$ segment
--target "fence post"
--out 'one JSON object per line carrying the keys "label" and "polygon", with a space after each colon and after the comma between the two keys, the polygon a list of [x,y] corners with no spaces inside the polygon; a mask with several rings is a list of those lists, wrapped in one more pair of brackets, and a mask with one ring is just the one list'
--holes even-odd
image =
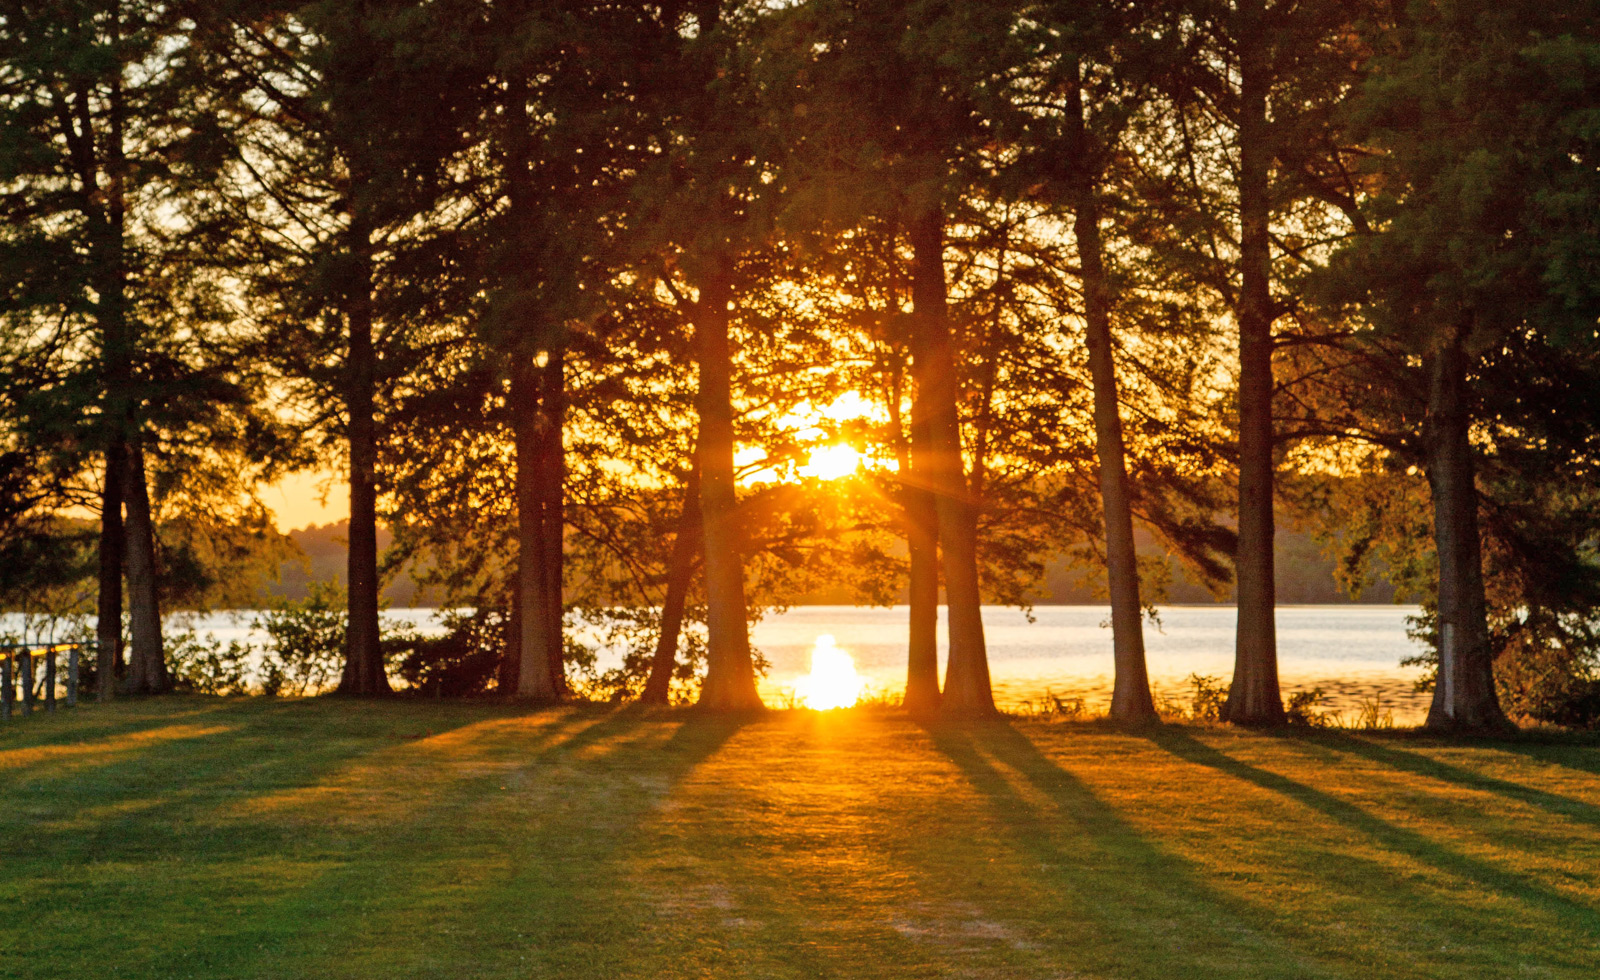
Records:
{"label": "fence post", "polygon": [[30,715],[33,709],[33,687],[34,675],[32,654],[30,650],[24,649],[21,654],[22,714],[26,717]]}
{"label": "fence post", "polygon": [[56,688],[57,678],[57,655],[55,645],[46,648],[45,677],[45,702],[47,712],[55,712],[57,708]]}
{"label": "fence post", "polygon": [[0,655],[0,720],[7,720],[11,719],[14,692],[13,677],[13,656],[8,652]]}
{"label": "fence post", "polygon": [[69,649],[67,693],[66,698],[68,707],[75,707],[77,703],[80,647],[75,645]]}

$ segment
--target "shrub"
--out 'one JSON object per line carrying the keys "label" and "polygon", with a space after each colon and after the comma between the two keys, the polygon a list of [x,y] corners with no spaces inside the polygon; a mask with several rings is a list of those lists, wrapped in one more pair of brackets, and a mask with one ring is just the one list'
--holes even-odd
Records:
{"label": "shrub", "polygon": [[1600,686],[1592,656],[1575,656],[1572,650],[1548,638],[1524,636],[1503,649],[1495,664],[1496,687],[1503,708],[1511,715],[1569,727],[1592,728],[1600,721]]}
{"label": "shrub", "polygon": [[1080,696],[1066,697],[1058,696],[1047,690],[1045,697],[1047,704],[1045,713],[1050,716],[1064,720],[1080,720],[1088,714],[1088,708],[1084,698]]}
{"label": "shrub", "polygon": [[1227,695],[1227,687],[1217,677],[1193,673],[1185,680],[1191,690],[1189,710],[1189,719],[1199,722],[1216,722],[1220,720]]}
{"label": "shrub", "polygon": [[306,599],[299,601],[284,600],[254,618],[252,626],[268,635],[269,642],[262,667],[261,689],[264,694],[296,696],[319,693],[332,687],[342,669],[347,633],[347,599],[344,587],[336,582],[318,582],[311,585]]}
{"label": "shrub", "polygon": [[225,645],[210,632],[202,636],[192,628],[167,638],[165,649],[175,690],[187,692],[220,695],[248,694],[249,660],[255,651],[251,645],[234,640]]}
{"label": "shrub", "polygon": [[1021,717],[1045,720],[1074,721],[1084,720],[1090,716],[1090,709],[1085,699],[1080,696],[1060,696],[1047,689],[1038,701],[1024,700],[1015,710],[1007,712]]}
{"label": "shrub", "polygon": [[1361,699],[1352,727],[1360,729],[1388,729],[1394,727],[1392,710],[1382,707],[1380,695],[1375,694]]}
{"label": "shrub", "polygon": [[[1587,609],[1580,613],[1561,612],[1535,606],[1510,610],[1490,617],[1496,688],[1501,706],[1509,716],[1577,728],[1592,728],[1600,723],[1600,622]],[[1426,673],[1417,683],[1418,690],[1431,690],[1436,682],[1438,630],[1437,611],[1431,604],[1425,602],[1422,614],[1411,618],[1411,637],[1428,645],[1422,652],[1403,661],[1406,665],[1422,666]]]}
{"label": "shrub", "polygon": [[409,631],[385,639],[385,656],[398,660],[398,673],[413,692],[433,697],[458,697],[485,693],[495,684],[509,640],[510,618],[500,610],[489,609],[470,612],[453,611],[444,615],[446,634],[428,638]]}
{"label": "shrub", "polygon": [[[661,609],[653,607],[582,607],[577,610],[579,623],[594,642],[594,648],[578,646],[587,651],[591,664],[595,658],[595,649],[609,649],[622,652],[622,665],[589,678],[578,677],[578,687],[595,700],[618,702],[638,697],[642,693],[651,669],[661,627]],[[697,694],[704,671],[706,650],[703,606],[691,606],[686,613],[680,633],[670,688],[671,699],[678,703],[692,701]],[[764,665],[758,650],[753,652],[760,673]],[[569,637],[568,652],[570,662],[575,641]]]}
{"label": "shrub", "polygon": [[1312,689],[1292,692],[1287,700],[1286,709],[1287,722],[1291,725],[1310,727],[1320,727],[1328,724],[1329,718],[1316,708],[1327,700],[1324,690],[1319,687]]}

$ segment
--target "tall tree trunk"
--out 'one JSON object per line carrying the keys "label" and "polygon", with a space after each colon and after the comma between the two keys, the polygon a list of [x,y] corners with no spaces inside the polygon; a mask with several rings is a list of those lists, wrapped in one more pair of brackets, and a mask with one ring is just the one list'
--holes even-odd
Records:
{"label": "tall tree trunk", "polygon": [[697,451],[685,487],[682,507],[669,563],[666,593],[663,602],[658,643],[653,656],[650,673],[640,699],[642,703],[664,705],[669,703],[671,681],[676,658],[689,589],[692,583],[694,561],[701,539],[699,463]]}
{"label": "tall tree trunk", "polygon": [[[908,554],[909,576],[908,589],[909,615],[907,681],[903,704],[912,714],[927,715],[936,712],[941,701],[938,660],[937,633],[939,598],[939,565],[936,506],[927,478],[929,448],[927,419],[913,405],[907,438],[897,442],[896,452],[900,475],[900,496]],[[917,388],[914,376],[908,379],[905,361],[894,366],[888,407],[892,429],[899,433],[908,430],[900,407],[905,381],[911,381],[913,396]],[[912,375],[926,363],[926,355],[914,356],[922,341],[914,328],[907,338]]]}
{"label": "tall tree trunk", "polygon": [[[121,490],[126,516],[122,529],[122,555],[127,584],[130,619],[130,656],[127,689],[133,693],[163,694],[170,689],[162,641],[154,526],[147,482],[142,429],[133,385],[133,356],[138,347],[127,316],[126,193],[127,163],[124,144],[125,99],[120,80],[112,82],[108,109],[111,128],[105,149],[107,183],[102,231],[105,237],[101,256],[110,260],[102,303],[107,314],[107,337],[112,363],[109,405],[124,427],[119,439],[122,451]],[[120,24],[112,18],[113,35],[119,34]]]}
{"label": "tall tree trunk", "polygon": [[555,682],[555,653],[551,647],[551,600],[548,589],[548,567],[545,555],[545,518],[543,505],[547,482],[544,461],[549,445],[540,403],[541,367],[527,351],[513,355],[510,399],[513,416],[517,513],[520,662],[517,696],[540,701],[557,701],[561,693]]}
{"label": "tall tree trunk", "polygon": [[375,696],[391,693],[382,657],[377,556],[376,498],[377,442],[374,401],[376,371],[373,331],[370,259],[366,249],[366,236],[358,223],[351,231],[358,270],[346,299],[350,347],[346,369],[350,479],[350,516],[347,559],[348,615],[345,661],[338,692],[356,696]]}
{"label": "tall tree trunk", "polygon": [[1239,200],[1241,227],[1241,288],[1236,311],[1240,336],[1238,541],[1235,559],[1237,605],[1236,664],[1223,714],[1225,719],[1236,724],[1281,724],[1286,721],[1279,686],[1275,636],[1273,419],[1272,312],[1270,290],[1269,173],[1272,157],[1266,112],[1265,64],[1261,54],[1262,14],[1259,0],[1242,4],[1240,55],[1241,91],[1238,131],[1240,146]]}
{"label": "tall tree trunk", "polygon": [[[539,373],[531,348],[513,338],[508,356],[510,363],[510,402],[514,456],[514,491],[517,513],[517,562],[512,581],[507,650],[501,674],[501,690],[542,702],[557,699],[561,693],[554,683],[556,664],[550,645],[550,604],[544,599],[549,572],[544,558],[543,473],[540,461],[547,451],[541,440]],[[526,80],[514,72],[505,80],[503,142],[506,150],[505,175],[513,226],[521,232],[511,243],[518,252],[529,253],[532,248],[525,235],[537,226],[538,197],[531,175],[532,135],[536,129],[531,114]],[[514,269],[529,270],[537,267],[536,255],[528,254],[513,263]]]}
{"label": "tall tree trunk", "polygon": [[733,416],[731,402],[732,364],[729,329],[729,306],[732,299],[732,269],[726,260],[703,281],[695,311],[695,337],[699,371],[698,395],[701,480],[700,508],[703,531],[708,633],[707,672],[698,705],[715,710],[748,710],[761,708],[750,647],[735,485]]}
{"label": "tall tree trunk", "polygon": [[[130,459],[128,439],[138,431],[132,387],[134,344],[127,315],[127,258],[125,250],[125,191],[127,164],[123,143],[126,106],[120,78],[111,84],[109,106],[110,133],[104,149],[107,181],[103,212],[89,212],[90,227],[95,231],[94,257],[102,266],[103,280],[96,282],[105,369],[106,466],[99,559],[97,698],[104,702],[114,697],[123,665],[122,632],[123,574],[130,576],[130,607],[132,594],[128,531],[122,512],[130,497]],[[94,185],[92,162],[85,160],[84,190]],[[147,597],[154,601],[153,557]],[[121,27],[114,17],[110,25],[114,37]],[[93,139],[82,148],[93,156]],[[159,646],[159,613],[156,609],[156,637]],[[148,526],[148,496],[143,511]]]}
{"label": "tall tree trunk", "polygon": [[[518,564],[516,582],[517,696],[538,701],[558,701],[568,694],[563,655],[564,479],[564,351],[541,331],[542,323],[512,347],[511,394],[517,511]],[[514,74],[506,82],[505,174],[513,226],[522,230],[513,243],[524,259],[514,266],[523,274],[537,276],[539,244],[536,231],[543,202],[533,175],[535,121],[530,110],[526,80]],[[540,342],[546,345],[536,360],[533,349]]]}
{"label": "tall tree trunk", "polygon": [[547,646],[553,686],[559,698],[570,694],[565,672],[564,645],[564,498],[565,463],[564,428],[566,408],[564,346],[553,346],[549,352],[542,372],[541,421],[544,443],[541,455],[542,552],[547,619]]}
{"label": "tall tree trunk", "polygon": [[497,692],[511,696],[516,693],[520,679],[521,643],[521,593],[520,580],[514,572],[509,589],[507,621],[504,635],[506,641],[497,675]]}
{"label": "tall tree trunk", "polygon": [[97,700],[104,702],[113,699],[121,661],[122,625],[122,587],[124,540],[124,528],[122,514],[127,452],[121,438],[113,438],[106,450],[105,479],[102,497],[97,613]]}
{"label": "tall tree trunk", "polygon": [[1145,723],[1157,718],[1150,690],[1142,629],[1142,609],[1110,318],[1110,297],[1104,269],[1097,203],[1084,122],[1081,90],[1074,86],[1073,105],[1068,121],[1073,169],[1074,233],[1078,248],[1084,293],[1088,351],[1092,379],[1099,482],[1107,552],[1107,567],[1114,645],[1114,684],[1110,716],[1121,723]]}
{"label": "tall tree trunk", "polygon": [[909,623],[907,680],[904,702],[906,710],[919,714],[932,713],[939,708],[941,699],[937,655],[937,632],[939,593],[939,568],[937,515],[934,495],[923,483],[927,451],[927,425],[915,419],[911,427],[911,469],[902,488],[909,562]]}
{"label": "tall tree trunk", "polygon": [[948,610],[949,651],[941,710],[964,715],[991,714],[995,712],[986,653],[976,552],[976,511],[967,488],[961,449],[954,350],[948,321],[943,249],[943,219],[938,210],[929,210],[915,220],[910,228],[913,251],[913,329],[918,339],[913,354],[917,388],[913,401],[914,422],[927,419],[930,446],[928,475],[934,497],[935,513]]}
{"label": "tall tree trunk", "polygon": [[1499,704],[1493,674],[1493,657],[1488,630],[1478,522],[1475,467],[1468,435],[1470,416],[1465,403],[1466,357],[1459,334],[1431,357],[1428,411],[1424,432],[1427,449],[1427,468],[1434,513],[1434,535],[1438,564],[1438,593],[1439,665],[1426,727],[1438,730],[1491,730],[1511,727]]}
{"label": "tall tree trunk", "polygon": [[126,568],[131,624],[131,652],[127,688],[137,694],[160,694],[170,690],[170,681],[164,660],[159,603],[153,520],[147,484],[142,439],[135,433],[127,444],[123,491],[127,514],[125,526]]}

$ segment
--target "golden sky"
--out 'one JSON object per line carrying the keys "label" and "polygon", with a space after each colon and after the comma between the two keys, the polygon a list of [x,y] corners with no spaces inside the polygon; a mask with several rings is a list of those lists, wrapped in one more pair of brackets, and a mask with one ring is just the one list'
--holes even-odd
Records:
{"label": "golden sky", "polygon": [[335,474],[327,471],[310,472],[293,474],[264,489],[260,498],[274,513],[278,529],[283,532],[346,519],[349,513],[347,484]]}

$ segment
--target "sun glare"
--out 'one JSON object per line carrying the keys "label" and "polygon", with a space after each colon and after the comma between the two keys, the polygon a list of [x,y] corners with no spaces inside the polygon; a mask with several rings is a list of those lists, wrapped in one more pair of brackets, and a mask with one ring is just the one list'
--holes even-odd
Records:
{"label": "sun glare", "polygon": [[852,706],[859,700],[867,681],[857,673],[852,657],[844,650],[836,646],[833,636],[825,634],[817,636],[811,655],[811,673],[797,681],[795,689],[798,702],[811,709],[821,711]]}
{"label": "sun glare", "polygon": [[847,444],[835,444],[816,449],[811,452],[807,463],[799,468],[800,475],[829,480],[842,478],[856,472],[862,460],[861,454]]}

